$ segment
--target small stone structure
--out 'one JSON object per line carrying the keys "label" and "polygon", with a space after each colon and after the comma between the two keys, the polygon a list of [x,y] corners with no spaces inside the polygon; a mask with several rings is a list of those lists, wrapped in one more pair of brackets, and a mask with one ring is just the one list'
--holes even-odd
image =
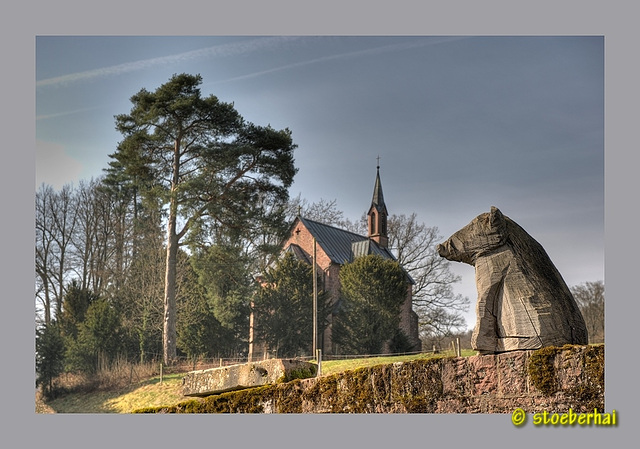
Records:
{"label": "small stone structure", "polygon": [[269,360],[189,372],[183,379],[183,395],[201,397],[230,391],[267,385],[299,378],[306,378],[315,376],[317,371],[317,365],[312,363],[289,359],[269,359]]}
{"label": "small stone structure", "polygon": [[492,207],[491,212],[480,215],[437,247],[440,256],[452,261],[467,263],[475,267],[478,296],[476,307],[477,321],[472,334],[472,348],[483,354],[487,354],[524,349],[536,349],[545,346],[561,346],[565,344],[587,344],[587,331],[582,315],[567,285],[541,245],[516,223],[501,213],[499,209]]}

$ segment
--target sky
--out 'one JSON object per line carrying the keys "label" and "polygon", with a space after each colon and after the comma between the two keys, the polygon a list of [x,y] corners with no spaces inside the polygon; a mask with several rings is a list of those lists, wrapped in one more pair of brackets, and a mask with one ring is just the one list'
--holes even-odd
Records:
{"label": "sky", "polygon": [[[347,218],[358,220],[371,203],[378,156],[385,201],[390,214],[416,214],[420,222],[437,227],[443,240],[494,205],[519,224],[543,246],[569,286],[604,279],[604,38],[600,36],[337,36],[268,36],[37,36],[36,41],[36,189],[43,183],[56,187],[100,176],[122,137],[115,129],[114,115],[131,111],[130,97],[143,88],[153,91],[177,72],[202,75],[201,92],[231,103],[248,122],[290,129],[296,145],[295,162],[299,170],[290,194],[310,201],[334,200]],[[469,329],[474,326],[476,293],[473,267],[451,262],[451,270],[462,278],[453,291],[471,298],[471,308],[465,316]]]}

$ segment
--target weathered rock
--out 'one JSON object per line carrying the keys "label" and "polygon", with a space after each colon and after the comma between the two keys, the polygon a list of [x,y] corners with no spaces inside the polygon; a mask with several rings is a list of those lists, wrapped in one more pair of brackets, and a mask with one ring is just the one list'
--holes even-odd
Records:
{"label": "weathered rock", "polygon": [[294,379],[312,377],[316,375],[317,365],[307,362],[289,359],[269,359],[269,360],[189,372],[183,379],[183,396],[206,396],[236,390],[261,386]]}
{"label": "weathered rock", "polygon": [[437,247],[440,256],[452,261],[467,263],[475,267],[478,296],[476,307],[477,321],[472,334],[472,347],[482,354],[488,354],[523,349],[536,349],[545,346],[561,346],[565,344],[587,344],[587,331],[583,318],[567,285],[541,245],[530,236],[526,231],[493,206],[491,212],[480,215]]}
{"label": "weathered rock", "polygon": [[506,353],[459,358],[449,357],[426,359],[371,366],[336,374],[305,379],[298,382],[280,383],[269,388],[238,391],[190,400],[173,406],[145,409],[146,413],[417,413],[511,413],[518,407],[530,414],[543,412],[554,413],[593,413],[594,409],[604,412],[604,345],[574,345],[559,347],[546,347],[536,351],[511,351]]}

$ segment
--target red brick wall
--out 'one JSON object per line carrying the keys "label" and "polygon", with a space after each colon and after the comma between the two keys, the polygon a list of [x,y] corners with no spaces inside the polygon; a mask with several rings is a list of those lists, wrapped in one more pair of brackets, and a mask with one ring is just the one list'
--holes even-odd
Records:
{"label": "red brick wall", "polygon": [[[313,258],[313,237],[302,223],[298,222],[296,226],[293,230],[289,238],[283,243],[283,248],[287,247],[291,244],[296,244],[306,253],[310,260]],[[316,246],[317,264],[322,270],[326,270],[331,265],[331,261],[318,243]]]}

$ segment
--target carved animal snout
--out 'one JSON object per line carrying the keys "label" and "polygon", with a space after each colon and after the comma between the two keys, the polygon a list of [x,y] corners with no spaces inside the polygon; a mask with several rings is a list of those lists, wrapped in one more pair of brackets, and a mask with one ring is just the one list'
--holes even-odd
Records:
{"label": "carved animal snout", "polygon": [[450,239],[436,246],[436,250],[441,257],[451,260],[458,251],[452,239]]}

